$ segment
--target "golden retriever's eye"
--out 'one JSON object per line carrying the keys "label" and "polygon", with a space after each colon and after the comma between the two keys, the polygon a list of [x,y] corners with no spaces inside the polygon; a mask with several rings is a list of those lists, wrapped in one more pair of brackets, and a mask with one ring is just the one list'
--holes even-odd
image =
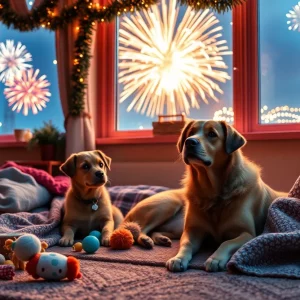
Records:
{"label": "golden retriever's eye", "polygon": [[90,169],[90,165],[86,163],[85,163],[82,165],[82,169],[87,170],[89,170]]}
{"label": "golden retriever's eye", "polygon": [[102,162],[99,164],[100,168],[103,168],[103,163]]}
{"label": "golden retriever's eye", "polygon": [[209,133],[208,131],[208,136],[211,137],[217,137],[217,135],[214,131],[210,131]]}

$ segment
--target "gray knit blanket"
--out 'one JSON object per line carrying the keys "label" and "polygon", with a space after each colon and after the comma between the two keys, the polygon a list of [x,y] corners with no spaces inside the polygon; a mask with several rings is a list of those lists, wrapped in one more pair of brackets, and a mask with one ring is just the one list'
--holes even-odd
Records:
{"label": "gray knit blanket", "polygon": [[300,176],[290,191],[288,198],[278,198],[272,204],[269,209],[267,218],[263,234],[255,238],[247,243],[234,254],[227,266],[228,270],[232,272],[241,272],[250,275],[273,277],[300,278]]}

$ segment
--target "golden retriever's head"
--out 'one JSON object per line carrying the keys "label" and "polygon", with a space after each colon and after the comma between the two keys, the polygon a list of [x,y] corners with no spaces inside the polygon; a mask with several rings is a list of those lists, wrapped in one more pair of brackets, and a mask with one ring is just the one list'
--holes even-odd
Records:
{"label": "golden retriever's head", "polygon": [[181,135],[179,138],[177,145],[179,151],[182,155],[184,162],[189,165],[201,165],[205,167],[220,166],[226,162],[231,154],[246,144],[246,141],[243,136],[234,129],[234,128],[223,121],[197,121],[193,120],[188,123],[182,131]]}
{"label": "golden retriever's head", "polygon": [[60,170],[74,181],[79,184],[91,188],[97,188],[107,183],[107,170],[110,170],[111,158],[107,156],[102,152],[98,150],[94,151],[81,152],[73,154],[60,166]]}

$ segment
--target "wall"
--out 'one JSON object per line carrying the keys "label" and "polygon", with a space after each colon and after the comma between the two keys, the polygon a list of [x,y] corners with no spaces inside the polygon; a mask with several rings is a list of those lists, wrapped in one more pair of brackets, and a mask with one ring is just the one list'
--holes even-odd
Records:
{"label": "wall", "polygon": [[[98,147],[113,158],[112,170],[109,176],[113,185],[134,185],[139,184],[162,185],[177,188],[184,171],[184,165],[178,159],[178,154],[175,145],[169,144],[148,144],[146,145],[105,145]],[[300,140],[267,140],[263,141],[249,141],[244,150],[244,154],[262,167],[262,174],[264,181],[274,188],[288,191],[300,174]],[[12,148],[0,148],[0,164],[7,160],[39,159],[39,153],[37,149],[30,153],[26,148]]]}

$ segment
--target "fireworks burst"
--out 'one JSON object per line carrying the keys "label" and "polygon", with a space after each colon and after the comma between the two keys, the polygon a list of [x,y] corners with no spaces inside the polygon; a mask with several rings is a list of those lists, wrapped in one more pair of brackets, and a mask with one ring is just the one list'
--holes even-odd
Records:
{"label": "fireworks burst", "polygon": [[23,113],[26,117],[28,114],[28,110],[32,109],[33,114],[36,114],[44,108],[46,107],[46,102],[50,102],[48,98],[51,94],[47,88],[51,84],[46,80],[46,74],[38,78],[39,70],[37,69],[34,73],[34,69],[24,70],[13,78],[5,83],[8,87],[4,89],[4,94],[8,100],[9,106],[13,105],[12,109],[13,111],[17,110],[18,114],[24,105]]}
{"label": "fireworks burst", "polygon": [[288,21],[287,22],[288,26],[289,25],[288,29],[290,30],[294,30],[295,32],[297,29],[299,33],[300,31],[300,2],[298,2],[298,4],[293,7],[293,10],[290,10],[289,13],[286,14],[287,18],[292,19]]}
{"label": "fireworks burst", "polygon": [[32,61],[32,57],[30,53],[27,52],[26,47],[19,42],[17,44],[15,48],[13,40],[6,40],[6,44],[0,42],[0,81],[4,83],[8,80],[10,80],[16,75],[22,71],[28,69],[32,67],[28,62]]}
{"label": "fireworks burst", "polygon": [[170,0],[168,6],[165,0],[161,1],[161,11],[158,5],[151,6],[150,10],[123,18],[120,29],[119,66],[119,83],[125,84],[119,101],[123,102],[131,95],[135,96],[126,111],[130,111],[133,107],[137,112],[146,113],[152,116],[164,113],[165,105],[168,114],[173,114],[185,112],[188,116],[191,107],[201,108],[196,96],[199,95],[205,103],[208,103],[207,97],[218,100],[214,93],[216,91],[222,94],[223,92],[217,82],[225,82],[230,79],[228,73],[221,70],[227,68],[222,56],[233,54],[228,50],[225,39],[220,41],[222,26],[214,26],[220,22],[215,15],[207,10],[200,12],[195,12],[191,8],[187,8],[182,20],[177,28],[179,8],[174,0]]}

